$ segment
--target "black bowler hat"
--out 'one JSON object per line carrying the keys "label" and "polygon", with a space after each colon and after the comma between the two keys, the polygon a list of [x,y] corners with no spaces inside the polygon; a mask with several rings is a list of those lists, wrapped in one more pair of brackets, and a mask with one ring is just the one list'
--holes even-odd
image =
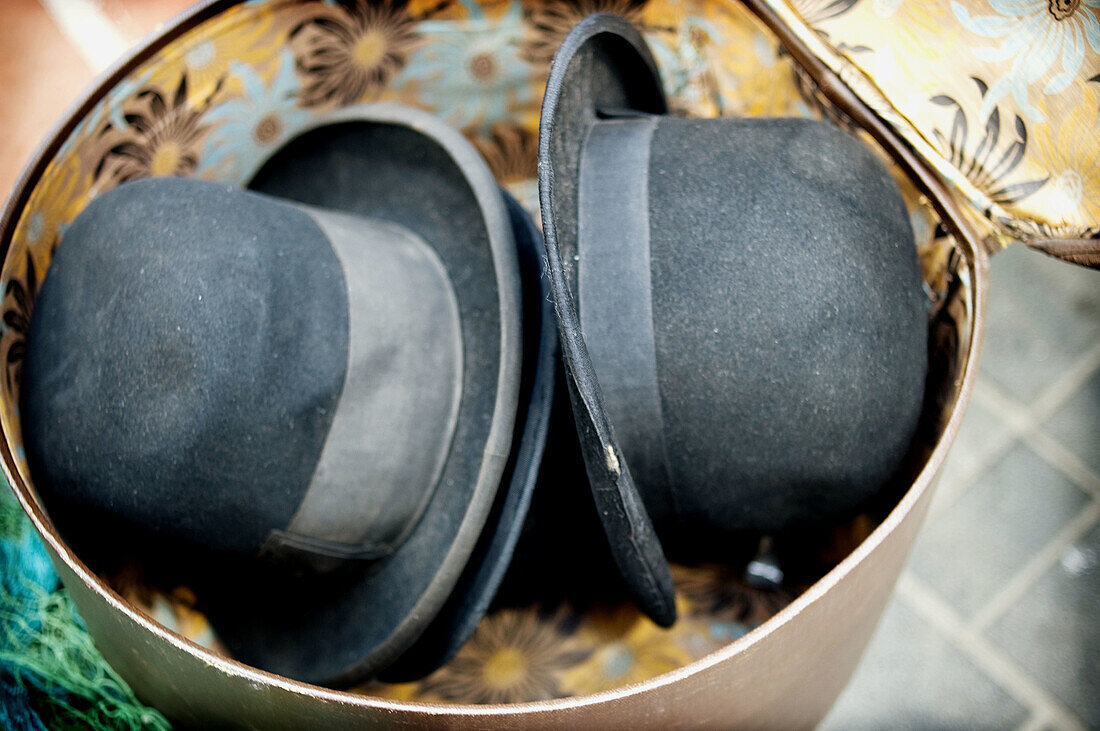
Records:
{"label": "black bowler hat", "polygon": [[538,167],[543,225],[568,382],[592,491],[617,564],[643,610],[666,626],[675,619],[672,584],[661,541],[670,552],[745,532],[768,532],[839,516],[854,509],[888,483],[907,453],[919,417],[924,387],[927,311],[905,204],[887,168],[862,143],[824,123],[800,119],[686,119],[669,117],[656,65],[640,34],[620,17],[603,14],[587,17],[568,35],[554,59],[542,108]]}
{"label": "black bowler hat", "polygon": [[512,196],[503,192],[517,240],[523,297],[522,323],[524,364],[516,432],[517,447],[513,449],[506,471],[509,488],[501,491],[490,514],[487,525],[455,589],[433,621],[413,645],[380,674],[386,682],[403,682],[423,677],[450,660],[472,634],[490,606],[505,577],[524,528],[547,445],[555,390],[559,348],[548,278],[544,274],[545,249],[542,236],[531,217]]}
{"label": "black bowler hat", "polygon": [[464,641],[493,595],[522,523],[546,435],[554,357],[541,323],[537,231],[498,187],[481,158],[460,135],[425,113],[389,104],[342,109],[291,141],[264,163],[247,192],[200,181],[170,178],[128,183],[92,202],[67,230],[40,293],[29,333],[21,405],[28,455],[47,506],[61,517],[89,508],[128,526],[162,553],[198,546],[200,598],[218,633],[237,658],[272,672],[319,684],[346,685],[377,673],[403,655],[429,670]]}

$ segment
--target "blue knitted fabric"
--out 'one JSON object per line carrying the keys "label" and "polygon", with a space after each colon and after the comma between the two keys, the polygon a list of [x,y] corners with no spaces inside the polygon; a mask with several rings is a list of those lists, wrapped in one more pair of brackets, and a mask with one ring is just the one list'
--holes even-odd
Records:
{"label": "blue knitted fabric", "polygon": [[169,724],[160,713],[141,704],[124,681],[111,668],[96,649],[66,591],[61,586],[43,544],[5,482],[0,478],[0,557],[0,728],[14,731],[56,729],[169,729]]}

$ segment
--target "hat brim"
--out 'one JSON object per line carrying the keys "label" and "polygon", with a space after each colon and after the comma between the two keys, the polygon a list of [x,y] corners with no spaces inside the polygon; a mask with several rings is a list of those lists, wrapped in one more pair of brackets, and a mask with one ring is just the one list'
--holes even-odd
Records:
{"label": "hat brim", "polygon": [[[342,567],[328,574],[291,577],[283,570],[254,566],[226,566],[208,581],[203,605],[221,639],[237,659],[285,676],[317,684],[341,687],[362,681],[390,665],[422,635],[452,595],[477,546],[499,490],[512,449],[521,378],[521,287],[513,227],[500,190],[485,164],[461,135],[427,113],[393,105],[377,104],[341,109],[299,134],[263,162],[249,185],[252,190],[309,205],[397,223],[414,232],[435,251],[446,269],[456,295],[463,335],[463,384],[453,442],[434,493],[407,539],[385,558]],[[522,509],[506,519],[522,521]],[[502,550],[494,560],[508,560]],[[541,451],[530,449],[533,460]]]}
{"label": "hat brim", "polygon": [[503,192],[515,234],[520,266],[523,295],[523,369],[516,425],[516,444],[505,472],[506,489],[501,490],[474,552],[446,604],[415,644],[380,674],[386,682],[403,682],[423,677],[447,662],[471,636],[492,602],[508,570],[530,506],[547,442],[555,388],[558,341],[548,280],[543,271],[545,252],[542,236],[531,217],[512,196]]}
{"label": "hat brim", "polygon": [[627,20],[610,14],[596,14],[583,19],[567,36],[554,58],[542,107],[539,147],[539,183],[543,225],[553,297],[556,301],[562,353],[576,423],[593,495],[614,559],[640,608],[657,623],[668,627],[675,619],[674,591],[668,564],[653,526],[615,436],[581,329],[575,304],[579,169],[586,136],[601,113],[637,112],[651,114],[666,114],[667,106],[654,59],[639,32]]}

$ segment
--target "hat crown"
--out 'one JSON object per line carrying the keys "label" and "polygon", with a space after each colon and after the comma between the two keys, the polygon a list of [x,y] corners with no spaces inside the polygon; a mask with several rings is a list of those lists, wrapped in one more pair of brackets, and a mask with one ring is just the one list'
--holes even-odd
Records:
{"label": "hat crown", "polygon": [[[442,265],[415,236],[396,225],[295,206],[258,194],[194,180],[163,178],[126,184],[91,203],[68,230],[45,282],[31,330],[22,408],[33,464],[48,497],[102,509],[150,532],[221,550],[251,555],[264,546],[346,557],[384,553],[409,531],[432,492],[453,433],[461,386],[461,336],[454,296]],[[58,423],[66,424],[63,437],[50,431]]]}
{"label": "hat crown", "polygon": [[[894,179],[866,147],[827,124],[801,119],[685,119],[642,117],[596,122],[580,157],[578,308],[583,331],[591,321],[613,322],[620,333],[609,339],[584,335],[620,444],[656,524],[696,525],[720,531],[777,528],[795,517],[835,511],[838,499],[852,505],[888,481],[909,446],[923,392],[925,301],[922,294],[907,212]],[[644,231],[625,236],[623,247],[646,248],[645,262],[632,267],[646,286],[630,297],[630,269],[599,282],[585,267],[606,271],[609,257],[623,258],[604,237],[586,236],[585,221],[599,215],[613,231],[627,232],[641,209]],[[594,189],[586,183],[586,172],[604,165],[626,180],[641,174],[644,183]],[[643,356],[651,359],[654,398],[643,398],[637,380]],[[651,352],[623,363],[621,352],[648,338]],[[630,128],[651,126],[648,139],[640,142]],[[621,192],[632,189],[644,200],[631,202]],[[647,141],[645,160],[633,160]],[[601,144],[602,127],[614,138]]]}

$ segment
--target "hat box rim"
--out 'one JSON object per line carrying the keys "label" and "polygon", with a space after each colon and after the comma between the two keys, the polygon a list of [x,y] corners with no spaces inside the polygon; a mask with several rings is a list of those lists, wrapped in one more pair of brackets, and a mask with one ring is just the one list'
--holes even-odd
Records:
{"label": "hat box rim", "polygon": [[[877,570],[875,586],[883,595],[882,606],[872,607],[854,655],[845,656],[850,667],[834,668],[840,684],[823,705],[802,716],[811,721],[822,717],[846,682],[867,643],[927,509],[933,487],[960,426],[974,385],[984,329],[988,258],[972,226],[949,191],[947,184],[821,61],[764,0],[741,0],[746,7],[773,32],[795,61],[817,83],[822,93],[873,137],[927,197],[950,232],[956,237],[970,278],[969,307],[971,315],[969,337],[958,345],[966,354],[955,401],[943,408],[950,414],[935,447],[914,482],[880,525],[851,553],[784,609],[743,637],[691,663],[642,682],[590,695],[505,705],[474,705],[392,700],[326,689],[267,673],[216,654],[157,623],[121,597],[86,566],[60,537],[28,484],[20,476],[6,432],[0,435],[0,462],[14,494],[35,527],[104,654],[144,701],[170,706],[169,715],[203,713],[192,717],[212,719],[235,710],[213,694],[203,698],[200,687],[181,692],[173,681],[195,667],[230,693],[245,722],[291,725],[307,717],[316,721],[352,723],[370,718],[380,722],[475,719],[492,725],[537,724],[566,721],[614,723],[704,720],[739,706],[751,711],[746,698],[701,700],[699,687],[688,690],[678,704],[670,691],[733,660],[765,653],[764,643],[789,634],[815,607],[836,617],[843,605],[823,606],[833,588],[848,578],[861,583]],[[240,0],[206,0],[148,35],[98,78],[69,107],[39,145],[7,197],[0,218],[0,260],[7,260],[17,219],[44,170],[67,137],[103,94],[164,46]],[[149,678],[119,669],[124,665],[144,665],[157,654],[170,661],[159,671],[171,696],[151,691]],[[143,658],[138,643],[155,651]],[[647,718],[637,712],[640,706],[650,711]],[[777,722],[756,717],[756,724]],[[125,636],[111,636],[112,628]]]}

